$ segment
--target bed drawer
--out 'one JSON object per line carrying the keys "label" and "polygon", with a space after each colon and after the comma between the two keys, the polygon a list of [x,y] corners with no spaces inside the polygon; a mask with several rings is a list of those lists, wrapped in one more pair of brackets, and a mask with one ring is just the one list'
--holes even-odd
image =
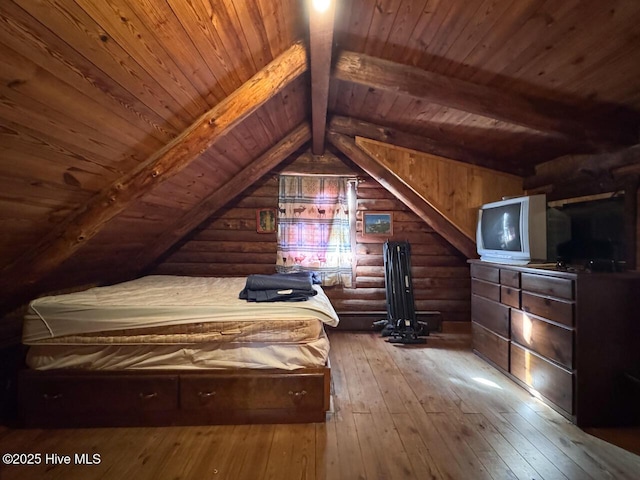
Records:
{"label": "bed drawer", "polygon": [[187,410],[210,410],[220,412],[233,408],[235,410],[262,410],[269,409],[290,410],[322,410],[324,403],[324,385],[325,377],[321,374],[292,373],[284,378],[281,374],[272,376],[266,375],[255,376],[250,374],[239,377],[234,377],[222,375],[196,375],[182,374],[180,380],[180,398],[181,408]]}
{"label": "bed drawer", "polygon": [[57,419],[72,419],[75,425],[99,425],[101,417],[119,415],[126,418],[176,409],[178,404],[178,376],[152,376],[148,378],[137,378],[127,375],[111,375],[98,377],[89,375],[68,375],[42,376],[33,373],[24,375],[19,384],[20,409],[37,423],[55,426]]}

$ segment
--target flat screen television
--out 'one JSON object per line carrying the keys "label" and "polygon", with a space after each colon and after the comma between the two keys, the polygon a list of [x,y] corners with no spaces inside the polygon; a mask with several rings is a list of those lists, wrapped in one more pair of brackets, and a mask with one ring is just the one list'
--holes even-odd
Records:
{"label": "flat screen television", "polygon": [[532,195],[505,199],[483,205],[479,211],[476,235],[477,250],[481,260],[490,262],[523,265],[533,262],[545,262],[547,257],[547,204],[545,195]]}

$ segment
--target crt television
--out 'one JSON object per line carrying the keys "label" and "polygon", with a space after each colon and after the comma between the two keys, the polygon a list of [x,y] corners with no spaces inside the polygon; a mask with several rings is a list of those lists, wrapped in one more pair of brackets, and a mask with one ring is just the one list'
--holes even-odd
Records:
{"label": "crt television", "polygon": [[532,195],[505,199],[483,205],[479,211],[476,235],[477,251],[482,261],[520,265],[524,265],[534,261],[545,261],[547,256],[547,207],[545,195]]}

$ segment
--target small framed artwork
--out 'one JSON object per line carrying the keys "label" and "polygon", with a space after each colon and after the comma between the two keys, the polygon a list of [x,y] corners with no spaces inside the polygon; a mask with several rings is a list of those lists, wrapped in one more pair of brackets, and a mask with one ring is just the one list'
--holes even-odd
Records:
{"label": "small framed artwork", "polygon": [[383,236],[388,237],[393,235],[393,223],[392,212],[363,212],[363,235],[370,236]]}
{"label": "small framed artwork", "polygon": [[256,209],[256,226],[257,233],[276,233],[276,208],[264,208],[262,209]]}

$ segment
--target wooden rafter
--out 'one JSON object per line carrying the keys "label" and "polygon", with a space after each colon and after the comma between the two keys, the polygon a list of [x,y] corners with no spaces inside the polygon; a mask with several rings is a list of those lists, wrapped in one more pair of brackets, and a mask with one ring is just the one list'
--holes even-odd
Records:
{"label": "wooden rafter", "polygon": [[376,89],[406,96],[535,129],[545,132],[561,134],[570,138],[607,146],[618,144],[627,145],[637,140],[637,126],[618,122],[611,118],[589,122],[585,121],[582,113],[568,106],[526,96],[422,70],[418,68],[353,52],[343,51],[337,57],[333,74],[336,79]]}
{"label": "wooden rafter", "polygon": [[296,128],[284,138],[246,167],[220,188],[210,194],[188,212],[180,218],[155,241],[153,246],[140,254],[134,263],[139,269],[143,269],[160,257],[178,241],[225,205],[233,198],[240,194],[310,140],[311,132],[309,125],[305,122]]}
{"label": "wooden rafter", "polygon": [[419,151],[492,169],[522,176],[524,172],[522,168],[517,168],[511,165],[472,151],[461,145],[434,139],[424,136],[407,133],[395,128],[383,126],[348,117],[334,115],[329,122],[329,127],[332,131],[353,137],[359,136],[391,144],[397,146]]}
{"label": "wooden rafter", "polygon": [[318,12],[310,6],[309,11],[310,47],[309,52],[310,62],[311,86],[312,132],[313,130],[312,150],[315,155],[322,155],[324,151],[324,144],[329,92],[335,9],[335,0],[330,2],[327,10],[323,12]]}
{"label": "wooden rafter", "polygon": [[93,197],[89,202],[70,214],[64,221],[60,223],[34,248],[8,266],[3,270],[0,285],[5,298],[9,298],[13,292],[33,285],[58,266],[101,230],[106,224],[134,201],[153,189],[159,183],[166,180],[179,172],[215,143],[218,139],[282,90],[307,70],[307,57],[305,47],[300,43],[296,43],[255,75],[233,93],[199,118],[179,136],[128,173]]}
{"label": "wooden rafter", "polygon": [[374,178],[385,188],[394,195],[464,255],[468,258],[477,258],[475,243],[445,218],[422,197],[400,180],[388,169],[358,147],[352,138],[329,130],[327,134],[328,141],[366,172]]}
{"label": "wooden rafter", "polygon": [[639,170],[640,160],[640,145],[635,145],[629,148],[610,153],[583,155],[568,155],[536,165],[536,174],[524,179],[524,189],[531,190],[545,189],[556,184],[563,184],[587,182],[600,179],[612,179],[619,170],[629,174],[634,169]]}

